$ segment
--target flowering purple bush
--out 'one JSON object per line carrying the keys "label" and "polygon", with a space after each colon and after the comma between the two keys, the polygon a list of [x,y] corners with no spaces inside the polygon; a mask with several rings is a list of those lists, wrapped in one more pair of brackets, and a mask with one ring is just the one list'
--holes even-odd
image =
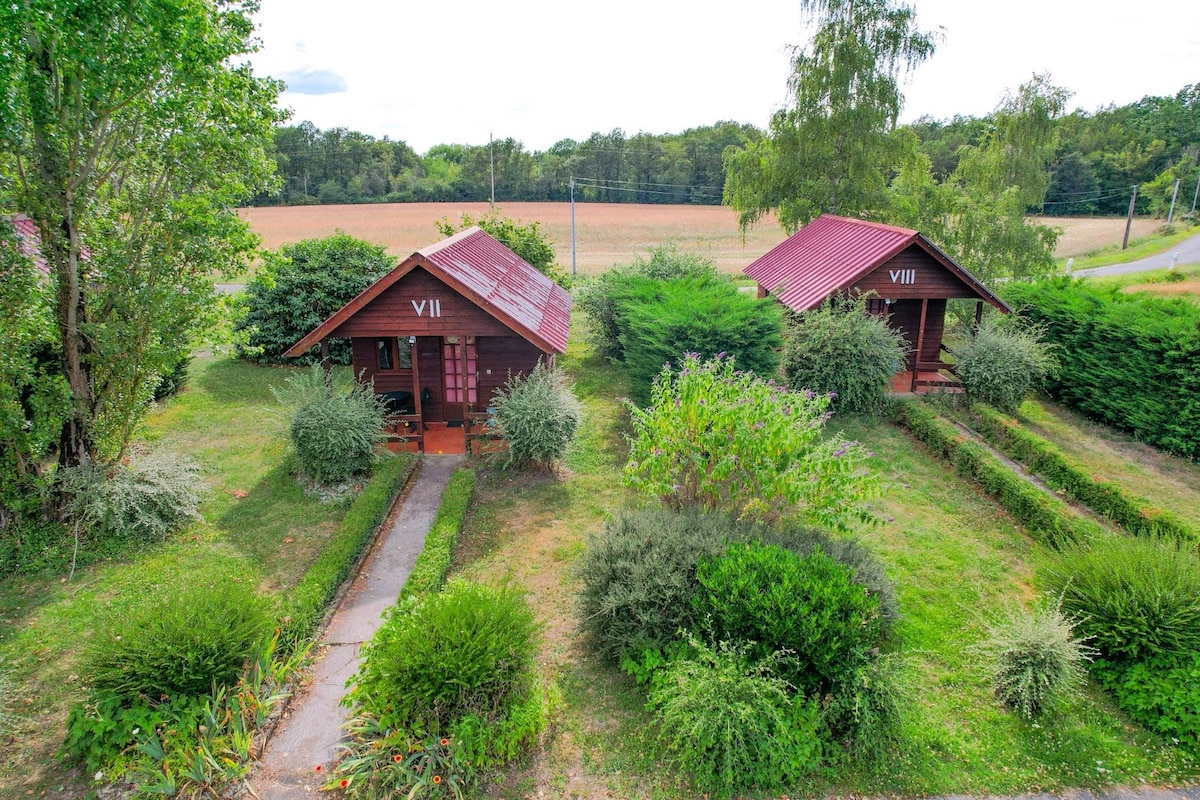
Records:
{"label": "flowering purple bush", "polygon": [[674,508],[696,507],[764,518],[796,517],[838,530],[849,529],[853,521],[876,522],[862,501],[878,494],[879,482],[865,468],[866,450],[860,444],[824,434],[831,397],[810,392],[796,392],[736,369],[732,360],[722,357],[703,362],[697,354],[688,353],[677,373],[668,366],[654,380],[649,407],[642,409],[630,404],[634,433],[624,479],[642,494],[659,498]]}

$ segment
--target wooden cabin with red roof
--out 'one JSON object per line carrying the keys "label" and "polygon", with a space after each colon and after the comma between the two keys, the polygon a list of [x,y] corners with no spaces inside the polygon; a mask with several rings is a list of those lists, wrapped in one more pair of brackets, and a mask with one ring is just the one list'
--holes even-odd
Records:
{"label": "wooden cabin with red roof", "polygon": [[469,441],[474,425],[486,421],[492,395],[513,375],[528,373],[541,358],[565,352],[571,311],[570,294],[477,226],[413,253],[284,353],[290,357],[300,356],[331,338],[351,338],[353,373],[374,382],[376,392],[387,397],[399,421],[409,426],[403,438],[417,441],[420,448],[427,449],[422,432],[464,428]]}
{"label": "wooden cabin with red roof", "polygon": [[986,303],[1007,314],[1012,309],[918,231],[866,221],[824,214],[747,266],[743,272],[758,283],[760,297],[771,295],[797,313],[814,309],[836,293],[869,294],[868,310],[886,316],[891,326],[902,332],[910,347],[905,384],[914,392],[923,387],[953,385],[953,381],[940,374],[952,366],[942,360],[946,308],[948,299],[976,299],[976,325]]}

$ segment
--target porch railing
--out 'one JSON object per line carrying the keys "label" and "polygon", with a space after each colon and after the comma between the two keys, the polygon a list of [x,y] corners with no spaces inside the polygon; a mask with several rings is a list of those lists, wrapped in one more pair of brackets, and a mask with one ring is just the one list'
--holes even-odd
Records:
{"label": "porch railing", "polygon": [[386,417],[385,424],[385,431],[388,443],[399,442],[416,442],[418,452],[424,452],[424,438],[422,430],[421,416],[416,414],[391,414]]}

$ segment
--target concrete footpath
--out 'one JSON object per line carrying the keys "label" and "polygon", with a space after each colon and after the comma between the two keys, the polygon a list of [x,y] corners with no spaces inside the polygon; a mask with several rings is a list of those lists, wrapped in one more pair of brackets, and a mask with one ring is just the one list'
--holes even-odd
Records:
{"label": "concrete footpath", "polygon": [[463,456],[428,456],[423,456],[419,473],[387,529],[378,538],[341,601],[321,639],[311,680],[303,692],[292,699],[287,713],[270,740],[249,784],[259,800],[289,800],[314,796],[325,779],[325,772],[334,760],[348,710],[340,705],[347,679],[359,668],[361,648],[382,624],[382,612],[394,603],[424,545],[451,474],[463,462]]}

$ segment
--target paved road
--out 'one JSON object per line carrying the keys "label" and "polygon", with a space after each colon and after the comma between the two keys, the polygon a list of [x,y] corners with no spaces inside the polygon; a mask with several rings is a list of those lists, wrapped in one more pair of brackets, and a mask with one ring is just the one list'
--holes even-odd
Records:
{"label": "paved road", "polygon": [[1174,259],[1176,266],[1200,263],[1200,234],[1197,234],[1162,253],[1139,260],[1131,262],[1087,269],[1077,270],[1073,274],[1080,277],[1115,275],[1140,272],[1170,267]]}

